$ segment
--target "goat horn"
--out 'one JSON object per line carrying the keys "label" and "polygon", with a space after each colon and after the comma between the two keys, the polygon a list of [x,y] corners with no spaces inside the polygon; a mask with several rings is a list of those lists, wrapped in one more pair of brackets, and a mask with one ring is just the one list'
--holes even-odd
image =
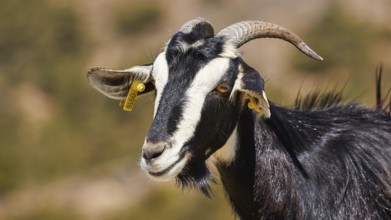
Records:
{"label": "goat horn", "polygon": [[289,42],[295,46],[301,51],[308,56],[314,59],[319,60],[323,60],[323,58],[310,48],[298,35],[287,29],[278,25],[271,23],[260,21],[242,21],[229,26],[220,31],[215,37],[225,37],[228,41],[230,43],[237,47],[239,47],[251,40],[258,38],[278,38]]}
{"label": "goat horn", "polygon": [[200,17],[195,19],[194,19],[187,22],[181,27],[179,31],[186,34],[190,33],[194,30],[195,30],[203,35],[201,36],[213,36],[214,34],[214,30],[210,23],[205,19]]}

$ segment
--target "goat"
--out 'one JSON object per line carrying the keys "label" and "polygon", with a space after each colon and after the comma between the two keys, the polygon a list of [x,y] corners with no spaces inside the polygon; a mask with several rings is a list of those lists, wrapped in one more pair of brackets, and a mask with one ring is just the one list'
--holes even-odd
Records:
{"label": "goat", "polygon": [[155,91],[156,96],[153,121],[142,148],[141,168],[152,178],[159,181],[176,179],[182,186],[196,187],[208,196],[210,191],[209,183],[214,179],[206,160],[215,157],[214,164],[220,176],[223,187],[234,210],[241,219],[391,219],[391,117],[386,112],[371,110],[356,104],[329,103],[316,109],[289,109],[275,105],[267,99],[261,75],[241,58],[238,48],[247,42],[257,38],[278,38],[289,42],[311,58],[322,60],[298,35],[278,25],[260,21],[244,21],[228,26],[215,35],[211,24],[201,17],[185,23],[172,37],[153,63],[122,70],[94,68],[89,71],[88,78],[91,85],[106,96],[115,99],[124,99],[134,79],[142,81],[147,88],[140,94]]}

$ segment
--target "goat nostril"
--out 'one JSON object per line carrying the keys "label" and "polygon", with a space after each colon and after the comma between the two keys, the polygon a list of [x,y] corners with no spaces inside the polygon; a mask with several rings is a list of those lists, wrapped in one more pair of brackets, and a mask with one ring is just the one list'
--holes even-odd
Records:
{"label": "goat nostril", "polygon": [[164,152],[165,148],[165,146],[163,145],[159,145],[151,147],[144,149],[142,154],[143,158],[147,160],[151,160],[159,157]]}

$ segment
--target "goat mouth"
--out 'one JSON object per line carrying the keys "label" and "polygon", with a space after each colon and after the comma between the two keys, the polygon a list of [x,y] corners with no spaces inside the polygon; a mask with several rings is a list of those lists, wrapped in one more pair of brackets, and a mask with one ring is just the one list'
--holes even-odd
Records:
{"label": "goat mouth", "polygon": [[148,174],[154,177],[159,177],[163,176],[167,174],[175,167],[181,162],[182,162],[185,157],[185,154],[184,154],[180,156],[175,162],[165,169],[161,171],[158,172],[148,171]]}

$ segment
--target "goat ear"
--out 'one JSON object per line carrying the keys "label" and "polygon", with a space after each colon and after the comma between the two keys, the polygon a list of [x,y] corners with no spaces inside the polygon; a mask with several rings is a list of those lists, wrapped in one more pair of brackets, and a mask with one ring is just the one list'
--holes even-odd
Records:
{"label": "goat ear", "polygon": [[144,94],[149,92],[153,90],[154,88],[152,81],[151,71],[152,67],[150,64],[145,66],[136,66],[128,69],[120,70],[116,70],[104,68],[93,68],[88,72],[87,77],[90,84],[97,90],[106,96],[110,98],[119,100],[126,97],[130,88],[131,83],[135,80],[139,80],[145,84],[146,88],[143,92],[138,94]]}
{"label": "goat ear", "polygon": [[235,96],[239,92],[243,94],[244,101],[247,102],[247,106],[252,109],[258,113],[263,117],[270,118],[271,113],[270,112],[270,108],[269,103],[264,90],[264,82],[259,73],[251,67],[247,66],[244,68],[242,64],[239,64],[239,70],[238,77],[235,82],[233,90],[231,96]]}

